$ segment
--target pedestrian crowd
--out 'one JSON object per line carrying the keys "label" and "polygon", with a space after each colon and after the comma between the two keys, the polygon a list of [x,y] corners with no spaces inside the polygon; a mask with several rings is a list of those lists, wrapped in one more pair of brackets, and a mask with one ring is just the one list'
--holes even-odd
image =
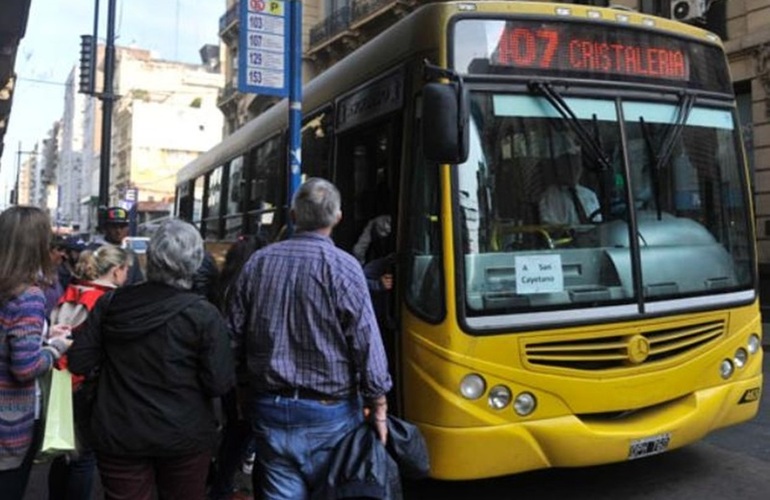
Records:
{"label": "pedestrian crowd", "polygon": [[[118,245],[127,236],[128,214],[120,207],[107,209],[101,239],[89,245],[76,239],[52,238],[49,216],[35,207],[13,206],[0,214],[0,393],[0,490],[3,499],[22,499],[43,438],[43,383],[52,370],[70,370],[77,447],[52,459],[48,479],[49,499],[92,499],[97,472],[106,499],[233,499],[238,468],[251,475],[254,497],[270,499],[342,498],[339,492],[363,498],[399,498],[399,485],[393,483],[394,468],[418,476],[428,472],[424,441],[414,427],[389,415],[387,395],[393,385],[381,332],[383,321],[377,314],[371,298],[394,284],[389,270],[377,290],[358,258],[336,246],[330,236],[342,217],[340,192],[330,181],[310,177],[293,196],[290,213],[293,230],[289,239],[269,244],[255,236],[244,236],[230,247],[220,273],[196,226],[174,218],[159,227],[149,241],[143,267],[133,252]],[[411,447],[407,453],[388,453],[394,440]]]}

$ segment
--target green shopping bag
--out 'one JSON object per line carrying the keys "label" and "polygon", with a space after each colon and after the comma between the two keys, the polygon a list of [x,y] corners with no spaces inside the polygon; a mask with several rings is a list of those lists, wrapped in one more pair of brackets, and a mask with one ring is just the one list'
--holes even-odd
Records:
{"label": "green shopping bag", "polygon": [[73,413],[71,373],[67,370],[52,369],[51,373],[50,382],[47,392],[44,410],[44,435],[40,451],[37,456],[37,460],[44,460],[73,452],[76,448]]}

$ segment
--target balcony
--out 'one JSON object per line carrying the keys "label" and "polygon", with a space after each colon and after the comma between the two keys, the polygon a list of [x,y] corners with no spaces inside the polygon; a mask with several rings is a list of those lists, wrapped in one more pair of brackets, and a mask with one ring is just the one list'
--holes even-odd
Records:
{"label": "balcony", "polygon": [[417,0],[352,0],[351,5],[338,10],[310,30],[308,55],[325,64],[331,64],[381,32],[412,10],[417,4],[429,2]]}
{"label": "balcony", "polygon": [[237,39],[238,33],[239,10],[238,8],[239,4],[237,3],[228,9],[226,13],[219,18],[219,35],[221,39],[227,43]]}
{"label": "balcony", "polygon": [[351,10],[349,5],[335,11],[335,12],[320,23],[311,28],[309,38],[310,50],[328,43],[341,36],[346,33],[350,24]]}
{"label": "balcony", "polygon": [[222,109],[229,104],[236,97],[237,93],[236,85],[231,81],[230,81],[221,89],[217,101],[217,106]]}
{"label": "balcony", "polygon": [[356,28],[387,13],[401,9],[412,7],[417,1],[393,0],[353,0],[352,5],[351,27]]}

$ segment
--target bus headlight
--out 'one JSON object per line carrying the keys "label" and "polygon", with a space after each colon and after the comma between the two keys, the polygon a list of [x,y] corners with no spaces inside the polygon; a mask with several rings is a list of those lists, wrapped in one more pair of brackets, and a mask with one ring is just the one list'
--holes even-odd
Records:
{"label": "bus headlight", "polygon": [[516,413],[521,416],[526,416],[530,414],[536,409],[537,403],[535,396],[527,391],[516,396],[513,406]]}
{"label": "bus headlight", "polygon": [[486,387],[486,382],[479,374],[467,374],[462,380],[460,386],[460,391],[463,397],[470,400],[474,400],[479,398],[484,394]]}
{"label": "bus headlight", "polygon": [[747,362],[748,356],[746,349],[742,348],[738,348],[735,353],[733,361],[735,365],[738,369],[743,368]]}
{"label": "bus headlight", "polygon": [[490,389],[488,399],[488,403],[491,408],[498,410],[505,408],[510,403],[512,396],[510,389],[503,385],[497,385]]}
{"label": "bus headlight", "polygon": [[720,374],[723,379],[727,379],[731,377],[734,371],[734,366],[732,361],[728,359],[724,359],[720,364],[719,370]]}
{"label": "bus headlight", "polygon": [[748,341],[748,352],[753,355],[759,351],[761,346],[760,338],[758,334],[751,334]]}

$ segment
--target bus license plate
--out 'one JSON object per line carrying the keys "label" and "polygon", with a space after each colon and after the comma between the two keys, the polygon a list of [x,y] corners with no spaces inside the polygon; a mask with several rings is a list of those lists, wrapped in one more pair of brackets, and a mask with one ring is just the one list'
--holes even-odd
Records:
{"label": "bus license plate", "polygon": [[632,460],[665,452],[668,448],[671,437],[671,433],[665,433],[645,438],[631,441],[629,451],[628,460]]}

